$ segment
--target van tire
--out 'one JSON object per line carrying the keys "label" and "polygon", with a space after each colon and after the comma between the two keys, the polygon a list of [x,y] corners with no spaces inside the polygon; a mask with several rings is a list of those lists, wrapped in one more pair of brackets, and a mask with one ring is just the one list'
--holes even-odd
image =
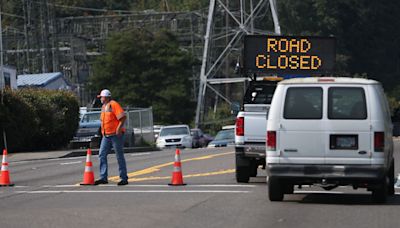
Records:
{"label": "van tire", "polygon": [[248,183],[250,178],[250,167],[246,167],[242,166],[240,167],[236,167],[236,179],[238,183]]}
{"label": "van tire", "polygon": [[272,201],[282,201],[284,197],[283,188],[282,188],[283,186],[278,178],[274,177],[269,177],[268,180],[268,192],[269,200]]}
{"label": "van tire", "polygon": [[388,192],[389,179],[390,178],[386,177],[381,182],[377,188],[373,189],[372,192],[372,200],[376,203],[385,203],[387,198]]}
{"label": "van tire", "polygon": [[396,180],[395,181],[395,176],[394,171],[395,173],[394,157],[393,160],[392,160],[390,168],[388,172],[389,183],[388,190],[388,195],[391,196],[395,194],[395,185],[394,187]]}

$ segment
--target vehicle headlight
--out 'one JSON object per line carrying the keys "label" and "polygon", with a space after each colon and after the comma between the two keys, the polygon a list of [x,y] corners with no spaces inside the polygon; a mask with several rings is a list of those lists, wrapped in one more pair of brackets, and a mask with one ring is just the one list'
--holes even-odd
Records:
{"label": "vehicle headlight", "polygon": [[186,136],[181,139],[185,142],[190,142],[191,138],[190,136]]}

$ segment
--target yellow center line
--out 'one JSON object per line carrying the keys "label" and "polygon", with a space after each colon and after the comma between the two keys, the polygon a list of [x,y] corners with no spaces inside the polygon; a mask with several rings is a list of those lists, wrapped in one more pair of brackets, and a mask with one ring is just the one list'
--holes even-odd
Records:
{"label": "yellow center line", "polygon": [[[174,164],[174,162],[170,162],[166,163],[154,166],[141,170],[129,173],[128,174],[129,181],[134,182],[134,181],[145,180],[155,180],[164,179],[168,179],[171,177],[151,177],[135,178],[135,177],[153,173],[160,171],[160,169]],[[226,155],[232,154],[235,152],[224,152],[226,153],[215,154],[198,157],[187,159],[181,160],[181,163],[204,160],[213,158]],[[109,181],[118,182],[119,180],[119,176],[115,176],[108,178]],[[215,175],[223,174],[228,171],[219,171],[217,172],[213,172],[210,174]],[[202,173],[200,174],[196,174],[188,175],[185,177],[189,177],[200,176],[208,173]],[[207,175],[205,176],[211,176]]]}
{"label": "yellow center line", "polygon": [[[210,176],[226,174],[233,173],[235,172],[235,169],[228,169],[226,170],[222,170],[214,172],[202,173],[186,175],[183,175],[183,178],[199,177]],[[134,178],[128,178],[129,182],[136,182],[154,180],[162,180],[171,179],[171,176],[165,176],[161,177],[155,176],[148,176],[150,177]]]}

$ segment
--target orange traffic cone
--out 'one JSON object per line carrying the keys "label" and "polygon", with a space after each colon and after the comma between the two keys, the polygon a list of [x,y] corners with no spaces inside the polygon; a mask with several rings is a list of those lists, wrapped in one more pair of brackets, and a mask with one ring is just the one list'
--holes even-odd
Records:
{"label": "orange traffic cone", "polygon": [[87,151],[87,153],[85,169],[83,177],[83,182],[79,184],[82,185],[94,185],[95,181],[94,180],[94,173],[92,167],[93,166],[91,161],[91,157],[92,153],[90,147]]}
{"label": "orange traffic cone", "polygon": [[8,170],[7,154],[8,154],[6,149],[4,149],[3,152],[3,156],[1,169],[0,180],[0,187],[9,186],[14,186],[14,184],[10,183],[9,171]]}
{"label": "orange traffic cone", "polygon": [[183,183],[183,179],[181,167],[180,152],[180,150],[178,149],[176,149],[175,157],[174,168],[173,172],[172,177],[171,183],[168,185],[173,186],[178,186],[187,185]]}

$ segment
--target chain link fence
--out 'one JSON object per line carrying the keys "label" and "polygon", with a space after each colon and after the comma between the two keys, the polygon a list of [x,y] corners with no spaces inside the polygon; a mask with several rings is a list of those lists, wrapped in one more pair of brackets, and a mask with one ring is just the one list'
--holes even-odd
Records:
{"label": "chain link fence", "polygon": [[134,140],[133,141],[135,145],[152,144],[154,143],[154,139],[153,118],[153,112],[151,106],[150,108],[130,109],[125,109],[126,111],[127,119],[125,125],[127,132],[133,133]]}

